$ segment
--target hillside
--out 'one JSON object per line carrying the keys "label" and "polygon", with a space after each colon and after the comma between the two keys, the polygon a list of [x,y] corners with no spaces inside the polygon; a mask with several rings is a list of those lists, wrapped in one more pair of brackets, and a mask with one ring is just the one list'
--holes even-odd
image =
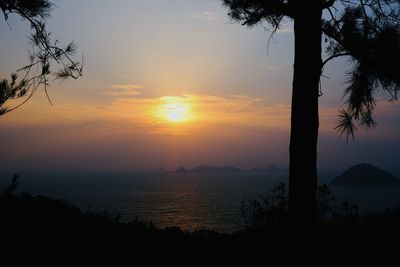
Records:
{"label": "hillside", "polygon": [[370,164],[363,163],[363,164],[354,165],[348,169],[339,176],[332,180],[331,185],[336,186],[341,186],[364,187],[400,187],[400,180],[398,179],[388,172],[382,169],[377,167]]}

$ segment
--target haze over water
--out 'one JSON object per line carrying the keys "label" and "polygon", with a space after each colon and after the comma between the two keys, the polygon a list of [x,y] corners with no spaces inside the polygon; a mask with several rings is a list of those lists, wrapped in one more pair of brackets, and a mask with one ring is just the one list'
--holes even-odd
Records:
{"label": "haze over water", "polygon": [[[256,197],[268,193],[273,185],[281,181],[287,181],[285,173],[248,172],[227,174],[197,174],[189,173],[185,174],[148,172],[124,173],[61,173],[43,173],[27,173],[21,177],[19,191],[45,195],[56,198],[64,199],[69,203],[76,205],[84,211],[106,211],[112,214],[121,215],[123,220],[136,218],[151,221],[158,227],[178,226],[185,230],[206,229],[228,232],[243,229],[244,223],[241,213],[240,204],[244,197]],[[389,207],[400,206],[400,189],[355,189],[331,187],[333,193],[339,201],[348,201],[352,204],[359,204],[361,212],[382,211]],[[329,182],[337,173],[336,171],[322,173],[320,182]],[[3,188],[8,181],[2,180],[0,184]]]}

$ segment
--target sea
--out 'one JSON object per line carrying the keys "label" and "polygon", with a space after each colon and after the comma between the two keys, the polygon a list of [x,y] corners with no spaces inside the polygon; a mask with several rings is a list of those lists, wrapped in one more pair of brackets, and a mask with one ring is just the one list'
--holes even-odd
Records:
{"label": "sea", "polygon": [[[268,194],[274,185],[280,182],[287,182],[287,172],[250,172],[203,174],[189,173],[181,174],[170,172],[149,171],[147,172],[113,173],[97,172],[21,172],[17,193],[28,192],[34,195],[43,195],[62,200],[78,207],[83,211],[104,212],[114,215],[121,216],[121,220],[128,220],[137,219],[151,222],[156,226],[161,228],[177,226],[184,230],[190,231],[205,229],[228,233],[243,229],[245,225],[241,212],[241,203],[243,199],[254,198]],[[379,189],[331,187],[332,193],[338,202],[347,201],[358,206],[361,213],[384,211],[385,209],[400,206],[400,188]],[[320,172],[320,183],[327,183],[340,173],[335,171]],[[12,177],[10,173],[1,173],[0,178],[0,192],[10,182]]]}

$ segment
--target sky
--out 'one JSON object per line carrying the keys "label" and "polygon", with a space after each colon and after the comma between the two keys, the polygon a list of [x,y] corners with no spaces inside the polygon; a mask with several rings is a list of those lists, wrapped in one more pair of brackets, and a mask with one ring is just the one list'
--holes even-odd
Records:
{"label": "sky", "polygon": [[[163,168],[172,170],[179,166],[190,168],[200,164],[217,165],[234,165],[244,169],[263,168],[270,164],[288,167],[291,86],[293,58],[293,30],[291,22],[287,21],[271,39],[267,25],[248,28],[231,21],[220,0],[154,0],[72,1],[51,1],[56,4],[46,24],[54,39],[58,39],[61,45],[73,40],[79,45],[77,57],[84,57],[84,76],[78,80],[52,81],[49,92],[53,105],[49,103],[42,89],[21,108],[0,117],[0,169],[9,171],[32,170],[81,170],[114,171],[147,170]],[[355,142],[346,143],[346,139],[339,136],[334,128],[341,105],[347,72],[352,64],[346,59],[338,59],[327,65],[321,82],[319,147],[318,152],[318,164],[320,168],[347,168],[356,163],[367,162],[391,170],[398,169],[400,121],[400,104],[387,101],[388,96],[377,95],[376,118],[379,126],[375,129],[358,130]],[[29,23],[11,15],[8,22],[0,21],[0,76],[5,77],[27,63]],[[10,108],[18,103],[9,102]]]}

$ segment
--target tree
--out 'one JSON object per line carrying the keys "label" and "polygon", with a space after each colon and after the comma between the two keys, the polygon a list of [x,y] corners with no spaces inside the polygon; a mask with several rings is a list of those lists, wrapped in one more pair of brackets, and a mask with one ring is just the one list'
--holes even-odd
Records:
{"label": "tree", "polygon": [[[29,63],[12,74],[9,79],[4,78],[0,79],[0,116],[13,110],[19,107],[28,101],[42,85],[50,103],[50,99],[47,93],[47,88],[49,85],[49,75],[53,74],[57,78],[63,79],[70,78],[76,79],[82,76],[82,61],[78,61],[73,58],[77,47],[75,43],[71,42],[65,47],[59,47],[59,40],[52,41],[50,37],[51,33],[46,30],[46,18],[49,17],[53,4],[47,0],[0,0],[0,9],[3,13],[6,22],[8,23],[9,14],[15,14],[29,22],[32,30],[32,34],[29,38],[32,45],[28,55]],[[14,107],[7,107],[6,102],[13,99],[20,99],[24,97],[26,98]],[[52,71],[50,67],[56,64],[60,69],[57,71]],[[22,74],[20,79],[18,74]]]}
{"label": "tree", "polygon": [[[340,135],[346,134],[347,138],[352,137],[357,129],[355,123],[363,127],[374,127],[373,113],[375,106],[374,94],[381,89],[397,100],[397,93],[400,87],[400,26],[399,22],[400,4],[399,0],[313,0],[307,1],[285,0],[223,0],[223,5],[229,8],[231,18],[249,27],[261,23],[266,23],[271,27],[272,33],[276,32],[287,17],[294,22],[295,51],[291,114],[291,129],[289,155],[289,207],[292,218],[296,223],[305,224],[315,221],[316,212],[317,160],[317,145],[319,121],[318,104],[320,78],[326,63],[337,57],[346,56],[352,60],[352,68],[348,74],[347,86],[344,93],[345,102],[336,127]],[[322,61],[322,36],[327,44],[327,58]]]}

